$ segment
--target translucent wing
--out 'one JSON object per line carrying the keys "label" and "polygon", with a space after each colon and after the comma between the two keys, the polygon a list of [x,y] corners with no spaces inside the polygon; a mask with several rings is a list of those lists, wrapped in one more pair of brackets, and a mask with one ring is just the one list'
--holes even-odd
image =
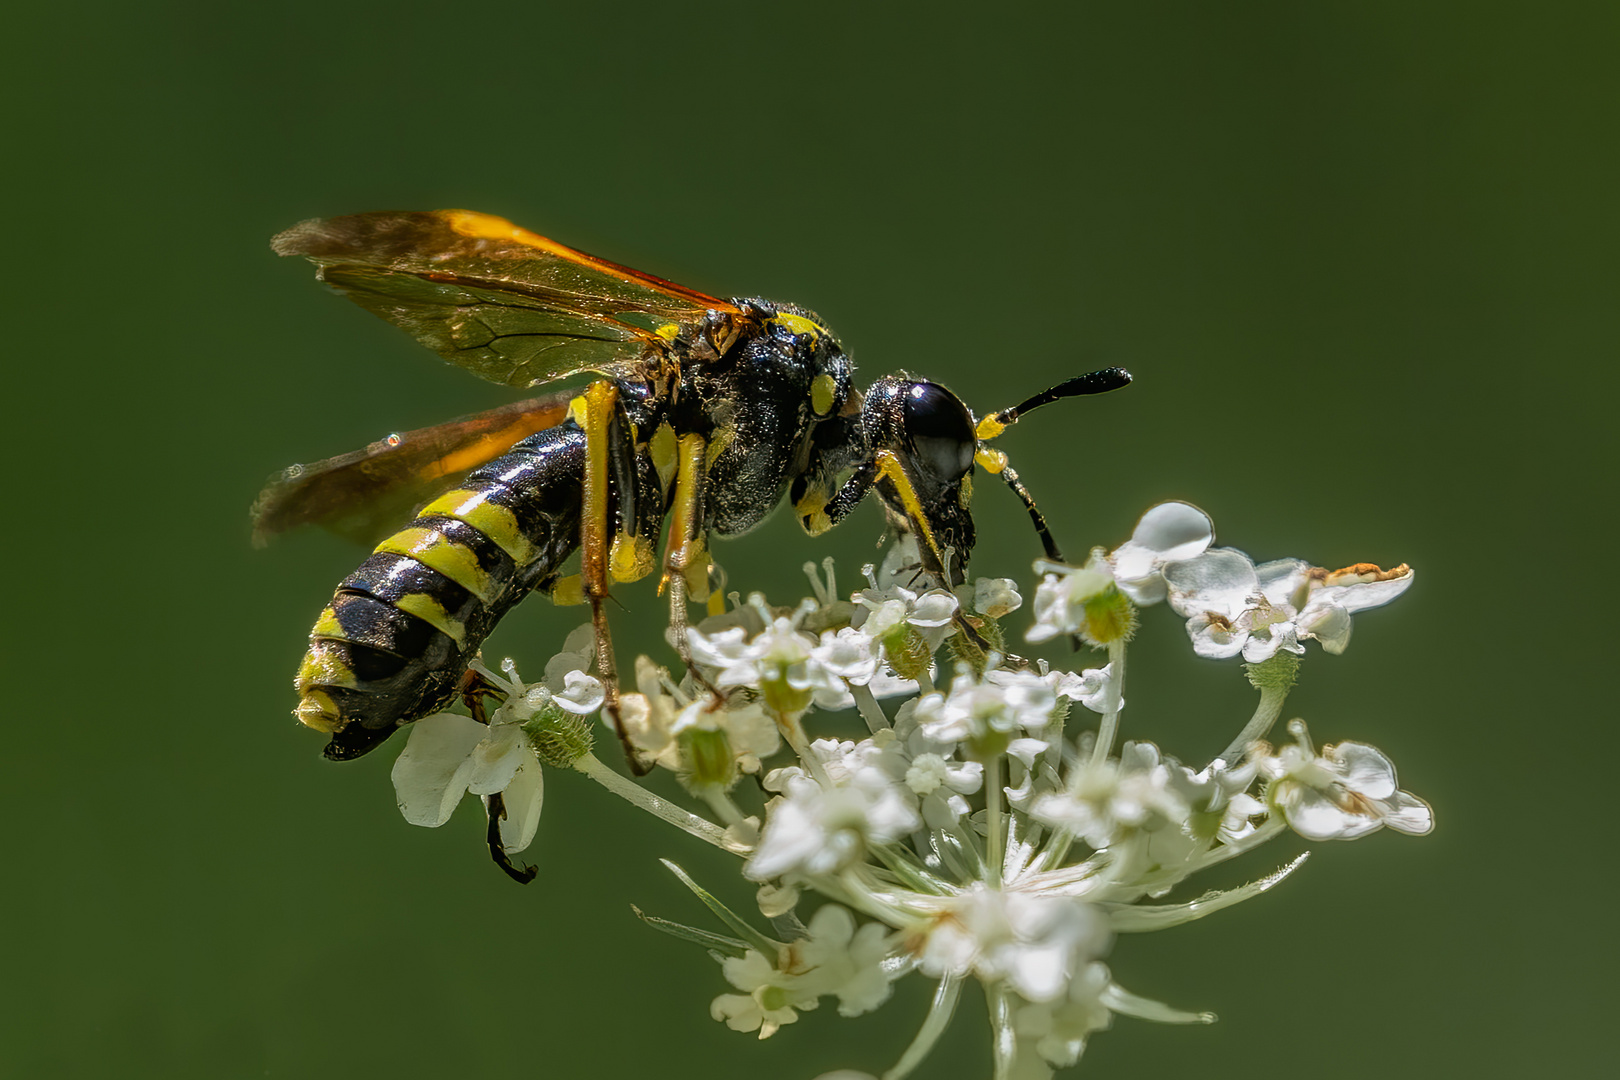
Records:
{"label": "translucent wing", "polygon": [[305,255],[320,266],[319,277],[361,306],[402,328],[446,359],[492,382],[523,388],[586,371],[622,376],[637,371],[638,362],[667,351],[671,335],[663,327],[694,322],[712,311],[737,317],[742,312],[733,304],[575,250],[490,215],[460,210],[425,212],[379,212],[305,221],[274,237],[271,247],[281,255]]}
{"label": "translucent wing", "polygon": [[571,392],[560,392],[516,403],[427,428],[388,436],[360,450],[307,465],[293,465],[269,481],[251,510],[254,544],[261,547],[276,535],[304,524],[314,524],[359,543],[372,543],[406,519],[414,508],[446,489],[471,470],[499,456],[525,436],[555,426],[566,418]]}

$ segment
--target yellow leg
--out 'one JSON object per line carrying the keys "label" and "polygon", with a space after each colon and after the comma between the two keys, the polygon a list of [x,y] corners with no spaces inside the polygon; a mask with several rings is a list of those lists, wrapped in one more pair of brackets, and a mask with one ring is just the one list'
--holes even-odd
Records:
{"label": "yellow leg", "polygon": [[[916,493],[914,488],[895,454],[887,450],[879,450],[875,456],[876,467],[880,477],[888,480],[893,487],[918,537],[919,548],[923,555],[926,569],[937,575],[942,584],[948,580],[944,563],[944,557],[928,524],[927,516]],[[926,565],[931,556],[933,566]]]}
{"label": "yellow leg", "polygon": [[690,434],[680,437],[677,453],[677,467],[664,569],[660,590],[669,589],[670,623],[679,655],[696,682],[718,699],[721,695],[708,681],[694,663],[688,639],[687,600],[691,573],[708,573],[707,545],[701,529],[702,497],[706,475],[708,446],[701,436]]}
{"label": "yellow leg", "polygon": [[624,746],[633,768],[636,760],[622,724],[619,709],[619,689],[614,652],[605,607],[609,594],[609,505],[609,430],[617,405],[617,391],[612,383],[603,380],[592,383],[571,405],[571,412],[586,434],[585,466],[582,481],[581,551],[581,578],[584,596],[590,606],[599,677],[604,687],[604,712]]}
{"label": "yellow leg", "polygon": [[[924,567],[942,583],[950,580],[944,564],[944,556],[929,526],[919,498],[897,457],[891,451],[881,450],[874,455],[878,475],[890,482],[918,537],[920,553],[923,557]],[[958,608],[953,620],[967,641],[982,654],[988,653],[992,647]],[[1009,667],[1026,668],[1030,666],[1028,661],[1012,653],[1004,653],[1004,661]]]}

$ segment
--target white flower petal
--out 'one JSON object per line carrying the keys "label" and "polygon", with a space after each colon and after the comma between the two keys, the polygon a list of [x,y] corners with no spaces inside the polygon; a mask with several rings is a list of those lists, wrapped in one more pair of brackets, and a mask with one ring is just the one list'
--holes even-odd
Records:
{"label": "white flower petal", "polygon": [[974,609],[991,618],[1001,618],[1017,610],[1022,605],[1022,597],[1018,591],[1016,582],[1007,578],[979,578],[974,583]]}
{"label": "white flower petal", "polygon": [[487,734],[468,757],[473,767],[467,778],[467,790],[476,795],[492,794],[504,790],[520,766],[533,756],[521,727],[515,724],[499,724],[486,729]]}
{"label": "white flower petal", "polygon": [[1207,514],[1190,504],[1182,502],[1166,502],[1151,508],[1139,521],[1130,540],[1114,551],[1110,557],[1119,586],[1138,605],[1154,604],[1166,598],[1166,583],[1159,570],[1168,562],[1191,559],[1204,552],[1213,540],[1213,525]]}
{"label": "white flower petal", "polygon": [[1251,598],[1258,594],[1258,581],[1253,563],[1244,553],[1233,549],[1216,549],[1189,560],[1168,563],[1163,569],[1172,608],[1185,617],[1212,611],[1234,621],[1250,605]]}
{"label": "white flower petal", "polygon": [[605,688],[599,680],[579,670],[573,670],[564,675],[564,688],[551,699],[562,709],[576,715],[589,715],[601,708],[605,700]]}
{"label": "white flower petal", "polygon": [[1231,624],[1223,621],[1213,621],[1208,615],[1200,614],[1189,618],[1186,628],[1196,654],[1205,658],[1223,659],[1238,655],[1243,650],[1248,638],[1247,632],[1235,629]]}
{"label": "white flower petal", "polygon": [[1391,797],[1397,790],[1396,771],[1390,759],[1374,747],[1363,743],[1348,741],[1326,749],[1325,756],[1341,768],[1344,783],[1352,791],[1369,798],[1381,800]]}
{"label": "white flower petal", "polygon": [[1294,611],[1303,606],[1306,594],[1311,584],[1309,564],[1299,559],[1282,559],[1261,564],[1254,569],[1259,593],[1271,606]]}
{"label": "white flower petal", "polygon": [[517,772],[502,794],[507,816],[498,824],[502,843],[508,855],[526,850],[534,839],[540,818],[543,799],[543,773],[539,763],[531,754],[529,759]]}
{"label": "white flower petal", "polygon": [[1432,831],[1434,825],[1432,809],[1422,800],[1404,791],[1397,791],[1385,804],[1383,823],[1396,831],[1410,835],[1425,835]]}
{"label": "white flower petal", "polygon": [[488,732],[488,728],[467,717],[449,713],[441,713],[415,721],[406,747],[394,764],[392,774],[399,809],[410,824],[437,828],[445,823],[466,791],[467,783],[475,765],[471,758],[472,753]]}
{"label": "white flower petal", "polygon": [[1390,571],[1382,571],[1366,563],[1328,573],[1325,586],[1318,590],[1320,594],[1329,595],[1339,604],[1351,613],[1388,603],[1406,591],[1415,579],[1415,571],[1403,564]]}
{"label": "white flower petal", "polygon": [[1318,641],[1326,653],[1334,655],[1343,654],[1351,637],[1352,623],[1349,611],[1336,604],[1325,604],[1314,596],[1297,620],[1305,635]]}
{"label": "white flower petal", "polygon": [[1306,839],[1315,840],[1345,840],[1354,839],[1377,830],[1382,823],[1376,816],[1364,816],[1348,813],[1339,806],[1328,792],[1289,782],[1277,801],[1290,827]]}
{"label": "white flower petal", "polygon": [[1160,560],[1166,562],[1191,558],[1205,551],[1213,540],[1214,533],[1212,521],[1206,513],[1194,505],[1179,501],[1169,501],[1152,507],[1142,516],[1134,530],[1129,544],[1151,552]]}
{"label": "white flower petal", "polygon": [[923,628],[931,628],[943,626],[949,623],[960,606],[955,596],[942,590],[934,590],[923,594],[918,598],[907,621],[916,626]]}

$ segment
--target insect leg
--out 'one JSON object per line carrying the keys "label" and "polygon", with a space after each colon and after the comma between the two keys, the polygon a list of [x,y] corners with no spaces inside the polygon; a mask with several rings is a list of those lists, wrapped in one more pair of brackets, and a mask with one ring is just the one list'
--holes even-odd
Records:
{"label": "insect leg", "polygon": [[488,818],[486,838],[492,859],[501,870],[520,884],[529,884],[537,876],[537,866],[519,866],[514,863],[505,848],[500,835],[500,822],[506,818],[506,810],[502,793],[498,792],[483,797]]}
{"label": "insect leg", "polygon": [[624,745],[627,756],[635,760],[619,713],[619,689],[614,652],[605,607],[609,594],[610,456],[611,428],[616,415],[617,391],[612,382],[601,380],[590,384],[569,408],[586,436],[585,462],[582,477],[581,549],[581,580],[586,601],[590,603],[599,677],[604,689],[603,711]]}
{"label": "insect leg", "polygon": [[[943,584],[950,581],[945,563],[945,553],[941,551],[929,525],[921,501],[896,455],[889,450],[879,450],[875,456],[874,467],[879,477],[891,485],[916,535],[924,569]],[[966,617],[959,606],[952,620],[969,643],[982,654],[987,654],[994,648]],[[1002,650],[1005,662],[1017,667],[1028,666],[1028,661]]]}
{"label": "insect leg", "polygon": [[481,724],[489,724],[486,700],[490,698],[504,699],[505,694],[470,666],[463,674],[456,688],[456,692],[469,712],[472,719]]}
{"label": "insect leg", "polygon": [[[520,884],[528,884],[537,876],[536,866],[519,866],[513,862],[501,838],[500,823],[507,816],[503,793],[496,792],[482,797],[488,818],[486,841],[492,860],[505,873]],[[463,675],[457,687],[457,692],[474,720],[482,724],[488,724],[487,698],[504,699],[506,695],[476,670],[469,668]]]}
{"label": "insect leg", "polygon": [[718,699],[720,695],[695,664],[688,638],[687,603],[692,574],[703,574],[701,588],[707,590],[709,560],[702,525],[702,509],[706,476],[708,444],[701,435],[688,434],[680,437],[677,448],[677,467],[664,569],[659,591],[668,588],[670,605],[670,624],[681,660],[696,682]]}
{"label": "insect leg", "polygon": [[857,466],[854,472],[842,485],[830,501],[822,508],[825,518],[825,524],[818,524],[812,531],[810,525],[805,526],[812,535],[817,535],[836,525],[854,509],[869,493],[878,475],[876,462],[866,461]]}

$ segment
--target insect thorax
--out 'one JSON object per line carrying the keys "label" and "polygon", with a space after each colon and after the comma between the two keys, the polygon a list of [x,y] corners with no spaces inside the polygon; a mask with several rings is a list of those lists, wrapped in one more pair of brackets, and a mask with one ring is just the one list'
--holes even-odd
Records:
{"label": "insect thorax", "polygon": [[677,426],[703,435],[709,441],[706,526],[721,535],[738,535],[758,525],[779,503],[789,482],[811,466],[817,428],[837,420],[854,395],[850,364],[833,335],[815,317],[797,308],[758,300],[738,300],[752,320],[722,357],[690,366],[683,374]]}

